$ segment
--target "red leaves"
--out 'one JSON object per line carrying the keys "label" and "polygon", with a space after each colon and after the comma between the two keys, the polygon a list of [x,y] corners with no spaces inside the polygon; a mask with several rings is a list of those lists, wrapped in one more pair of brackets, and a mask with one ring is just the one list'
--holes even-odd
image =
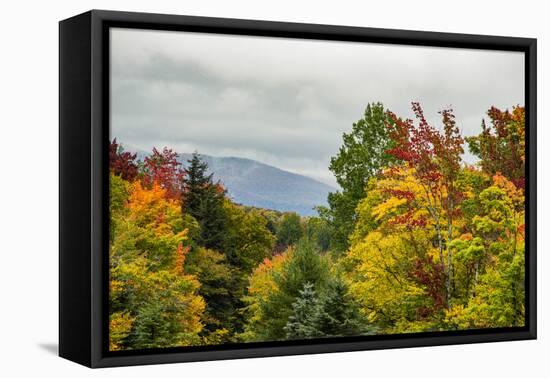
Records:
{"label": "red leaves", "polygon": [[395,216],[389,223],[392,224],[399,224],[404,225],[411,229],[419,227],[422,228],[427,226],[427,220],[425,216],[419,217],[414,217],[414,210],[410,210],[405,213],[400,215]]}
{"label": "red leaves", "polygon": [[125,180],[129,181],[133,181],[136,177],[138,173],[138,167],[136,161],[136,154],[132,154],[129,152],[124,152],[121,146],[117,143],[116,138],[110,143],[109,150],[109,166],[111,171],[116,175],[118,175]]}
{"label": "red leaves", "polygon": [[477,136],[467,138],[471,150],[481,159],[480,164],[484,172],[490,175],[500,172],[510,180],[519,188],[525,188],[525,107],[515,106],[512,111],[506,110],[501,110],[493,106],[487,112],[492,124],[488,127],[483,119],[482,124],[483,131]]}
{"label": "red leaves", "polygon": [[414,193],[410,191],[401,190],[397,189],[384,189],[383,191],[388,194],[392,196],[410,201],[414,200]]}
{"label": "red leaves", "polygon": [[[433,198],[441,198],[445,192],[445,199],[441,200],[448,216],[452,217],[457,214],[459,204],[464,197],[455,187],[455,182],[461,167],[460,164],[464,141],[456,124],[452,109],[445,109],[438,113],[442,115],[443,131],[441,132],[429,124],[424,115],[423,110],[419,103],[413,101],[412,108],[419,125],[415,127],[412,120],[401,120],[389,111],[387,125],[394,147],[385,152],[406,163],[415,170],[414,174],[421,184],[430,190]],[[407,218],[403,218],[403,223]]]}
{"label": "red leaves", "polygon": [[181,196],[182,188],[182,182],[185,174],[180,162],[177,161],[178,154],[170,149],[165,147],[161,153],[154,147],[151,155],[145,158],[143,166],[144,174],[142,179],[144,186],[151,187],[155,182],[162,188],[166,190],[166,197],[170,199],[179,199]]}
{"label": "red leaves", "polygon": [[422,258],[416,258],[411,274],[411,276],[415,281],[424,286],[428,295],[433,301],[433,306],[424,307],[419,309],[419,316],[426,317],[445,306],[445,276],[444,267],[440,264],[435,263],[431,257],[424,257]]}
{"label": "red leaves", "polygon": [[385,152],[402,161],[407,162],[409,166],[416,169],[418,177],[426,181],[435,182],[447,176],[456,175],[460,167],[460,156],[463,152],[462,146],[464,141],[459,132],[452,109],[446,109],[440,112],[444,129],[443,134],[429,124],[419,103],[413,101],[412,108],[418,121],[418,127],[415,127],[412,120],[408,119],[404,121],[388,111],[389,121],[387,125],[390,137],[394,143],[394,147]]}

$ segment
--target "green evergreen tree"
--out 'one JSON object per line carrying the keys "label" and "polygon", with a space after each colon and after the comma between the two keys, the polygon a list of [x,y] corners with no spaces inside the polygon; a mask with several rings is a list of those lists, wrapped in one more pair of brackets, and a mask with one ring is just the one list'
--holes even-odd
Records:
{"label": "green evergreen tree", "polygon": [[323,335],[318,328],[316,322],[316,318],[322,309],[316,294],[313,284],[306,282],[302,290],[299,291],[300,295],[292,305],[293,314],[289,316],[288,320],[284,328],[287,339],[300,339],[318,337]]}
{"label": "green evergreen tree", "polygon": [[363,334],[368,331],[367,323],[360,313],[359,308],[359,304],[349,296],[347,285],[341,279],[332,279],[329,283],[316,308],[316,312],[312,315],[312,322],[318,333],[324,336],[350,336]]}
{"label": "green evergreen tree", "polygon": [[188,160],[189,165],[185,172],[183,184],[182,213],[191,215],[196,219],[200,227],[200,233],[198,239],[198,244],[207,248],[220,250],[223,244],[224,239],[226,218],[223,206],[225,195],[225,191],[219,183],[213,183],[213,174],[207,174],[208,166],[206,162],[201,160],[200,155],[195,152],[190,160]]}
{"label": "green evergreen tree", "polygon": [[348,294],[348,288],[342,280],[332,279],[324,290],[318,295],[315,290],[313,284],[307,282],[300,291],[300,295],[292,305],[293,313],[289,318],[284,328],[288,339],[298,339],[320,337],[350,336],[363,334],[367,331],[366,322],[360,314],[358,305]]}
{"label": "green evergreen tree", "polygon": [[260,304],[262,316],[261,328],[253,331],[263,340],[275,340],[285,338],[287,333],[284,328],[289,318],[293,313],[293,304],[301,295],[301,291],[306,283],[313,285],[314,290],[319,291],[326,285],[329,280],[330,276],[329,264],[328,259],[320,254],[314,243],[305,239],[301,239],[296,245],[291,258],[284,266],[280,274],[274,275],[274,282],[278,290],[268,297],[265,302]]}

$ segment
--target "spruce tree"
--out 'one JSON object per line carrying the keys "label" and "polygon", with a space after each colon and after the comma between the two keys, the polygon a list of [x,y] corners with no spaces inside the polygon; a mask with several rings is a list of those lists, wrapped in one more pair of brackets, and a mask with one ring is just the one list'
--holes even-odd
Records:
{"label": "spruce tree", "polygon": [[292,256],[288,262],[286,262],[281,272],[273,277],[274,283],[278,290],[272,293],[265,301],[260,304],[262,313],[262,328],[258,331],[264,339],[275,340],[287,337],[287,332],[284,327],[286,326],[290,316],[294,313],[293,303],[301,296],[306,284],[310,284],[316,292],[320,292],[330,279],[330,272],[328,259],[320,254],[314,243],[305,239],[301,239],[296,245],[292,252]]}
{"label": "spruce tree", "polygon": [[315,319],[320,310],[320,304],[315,291],[313,283],[306,282],[300,291],[300,295],[292,305],[293,313],[288,319],[286,326],[284,327],[287,339],[302,339],[322,336],[322,333],[318,329]]}
{"label": "spruce tree", "polygon": [[213,174],[207,174],[208,164],[200,158],[199,154],[195,152],[190,160],[188,160],[189,165],[185,172],[183,183],[182,213],[192,215],[197,221],[200,227],[200,232],[198,244],[211,249],[220,250],[223,244],[225,229],[225,216],[223,205],[225,195],[225,191],[219,182],[214,184],[213,179]]}
{"label": "spruce tree", "polygon": [[297,339],[321,337],[352,336],[364,334],[369,330],[364,319],[360,314],[358,304],[351,299],[348,294],[348,289],[344,282],[338,279],[332,279],[324,290],[317,294],[313,284],[307,282],[300,291],[300,295],[292,305],[293,314],[289,316],[284,328],[287,339]]}
{"label": "spruce tree", "polygon": [[321,298],[315,312],[312,317],[312,322],[320,334],[324,336],[351,336],[363,334],[368,331],[366,320],[362,316],[359,311],[359,305],[350,296],[346,284],[340,279],[337,278],[330,281],[327,288]]}

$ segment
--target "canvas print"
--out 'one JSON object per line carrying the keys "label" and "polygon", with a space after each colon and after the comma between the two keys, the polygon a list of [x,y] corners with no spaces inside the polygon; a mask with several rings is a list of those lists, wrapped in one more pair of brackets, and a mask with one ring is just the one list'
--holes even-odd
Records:
{"label": "canvas print", "polygon": [[109,271],[109,351],[121,351],[349,337],[523,327],[525,323],[525,58],[522,52],[430,47],[110,28]]}

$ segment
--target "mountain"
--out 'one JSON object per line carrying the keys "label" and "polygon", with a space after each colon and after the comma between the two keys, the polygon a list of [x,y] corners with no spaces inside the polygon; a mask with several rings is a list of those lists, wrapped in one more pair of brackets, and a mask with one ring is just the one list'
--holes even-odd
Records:
{"label": "mountain", "polygon": [[[215,181],[219,180],[227,190],[229,196],[234,202],[245,205],[281,211],[293,211],[305,216],[316,215],[315,206],[326,205],[327,194],[335,189],[330,186],[308,177],[283,170],[251,159],[231,157],[217,157],[205,155],[200,155],[203,160],[207,162],[209,169],[209,173],[213,173]],[[179,158],[183,165],[187,166],[187,161],[192,155],[183,153]]]}
{"label": "mountain", "polygon": [[[337,190],[335,188],[309,177],[283,170],[251,159],[232,157],[218,157],[200,154],[201,159],[208,163],[208,172],[213,174],[214,181],[220,181],[226,189],[230,198],[236,203],[244,205],[264,208],[283,212],[292,211],[304,216],[310,216],[318,214],[313,207],[327,205],[327,193]],[[185,167],[189,166],[187,160],[191,159],[192,153],[179,153],[178,161]],[[136,152],[138,159],[142,160],[149,154],[137,149],[129,149]]]}

